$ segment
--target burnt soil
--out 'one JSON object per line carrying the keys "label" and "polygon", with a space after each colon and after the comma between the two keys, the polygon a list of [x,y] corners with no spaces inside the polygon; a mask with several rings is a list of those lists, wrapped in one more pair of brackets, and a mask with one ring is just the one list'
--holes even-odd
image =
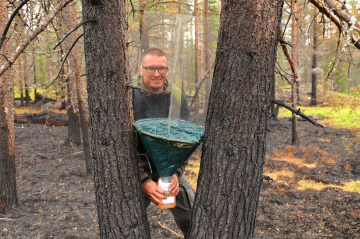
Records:
{"label": "burnt soil", "polygon": [[[263,181],[259,203],[255,233],[255,238],[360,238],[360,193],[351,192],[338,188],[324,186],[336,185],[341,186],[345,182],[360,180],[360,163],[356,149],[351,154],[344,150],[343,137],[352,139],[356,136],[347,129],[320,128],[303,121],[299,121],[300,146],[289,146],[291,139],[291,120],[284,118],[272,122],[267,133],[267,153],[265,161],[264,174],[273,178]],[[63,145],[67,135],[67,127],[50,127],[45,125],[23,124],[16,124],[16,160],[19,206],[4,215],[0,215],[0,238],[99,238],[95,197],[92,177],[85,176],[85,164],[81,146]],[[152,204],[148,209],[148,218],[150,222],[152,238],[178,238],[182,235],[175,223],[169,210],[162,210]],[[320,190],[299,188],[299,181],[310,181],[325,187]]]}

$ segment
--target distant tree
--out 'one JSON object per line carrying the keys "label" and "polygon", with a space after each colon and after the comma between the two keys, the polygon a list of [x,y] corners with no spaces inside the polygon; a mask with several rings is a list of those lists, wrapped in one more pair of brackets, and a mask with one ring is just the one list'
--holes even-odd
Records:
{"label": "distant tree", "polygon": [[[297,23],[297,17],[298,11],[297,0],[293,0],[291,1],[292,23],[292,41],[293,45],[292,52],[292,57],[295,69],[297,69],[299,65],[299,27]],[[294,75],[292,79],[292,98],[291,96],[292,103],[291,101],[292,105],[293,108],[297,108],[297,105],[299,96],[298,92],[299,84],[299,80],[298,76]],[[299,143],[298,128],[297,118],[296,114],[292,114],[292,144],[294,145]]]}
{"label": "distant tree", "polygon": [[313,39],[312,43],[313,47],[312,58],[312,72],[311,77],[312,81],[311,82],[311,100],[310,105],[316,106],[317,104],[317,80],[317,43],[317,21],[316,16],[313,22]]}
{"label": "distant tree", "polygon": [[[18,200],[16,188],[15,150],[14,122],[13,101],[13,85],[10,72],[4,72],[6,73],[0,76],[1,81],[0,82],[0,214],[5,212],[13,207],[18,205]],[[0,34],[4,31],[5,26],[8,21],[7,1],[0,1]],[[0,65],[6,61],[9,50],[9,44],[4,44],[0,50]]]}
{"label": "distant tree", "polygon": [[[79,50],[76,44],[68,56],[68,69],[69,73],[67,78],[68,90],[68,97],[69,109],[68,107],[67,112],[69,119],[68,132],[68,136],[65,143],[72,143],[76,145],[81,145],[81,134],[79,112],[77,94],[77,83],[76,85],[77,78],[80,78],[80,71],[79,55]],[[69,8],[63,10],[63,19],[65,23],[66,32],[71,30],[76,24],[76,15],[75,19],[72,13]],[[66,52],[70,49],[77,36],[76,32],[72,33],[74,34],[69,35],[66,41]],[[69,7],[75,8],[75,4]]]}
{"label": "distant tree", "polygon": [[260,190],[263,178],[263,168],[266,149],[266,123],[269,116],[270,107],[277,50],[278,38],[283,1],[261,0],[242,0],[238,1],[226,0],[222,2],[218,43],[212,84],[205,128],[204,143],[202,149],[201,163],[197,188],[194,205],[192,212],[191,226],[188,237],[196,239],[205,238],[252,238],[254,234],[255,222]]}

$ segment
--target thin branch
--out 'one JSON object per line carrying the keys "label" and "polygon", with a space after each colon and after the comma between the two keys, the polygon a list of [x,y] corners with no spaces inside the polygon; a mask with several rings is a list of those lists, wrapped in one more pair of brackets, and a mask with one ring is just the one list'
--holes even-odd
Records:
{"label": "thin branch", "polygon": [[61,39],[60,40],[54,47],[53,50],[55,50],[69,35],[76,30],[81,26],[86,23],[91,22],[93,22],[95,25],[97,22],[97,21],[93,19],[91,20],[85,20],[76,25],[74,28],[67,32],[63,38]]}
{"label": "thin branch", "polygon": [[3,54],[0,54],[1,55],[7,60],[5,61],[9,61],[7,57]]}
{"label": "thin branch", "polygon": [[[351,15],[342,10],[331,0],[324,0],[325,3],[330,7],[331,11],[330,10],[326,8],[324,4],[318,0],[309,0],[314,6],[318,8],[320,12],[324,13],[338,28],[341,33],[343,29],[343,28],[341,23],[338,18],[342,19],[350,25],[353,24],[359,31],[360,27],[360,23]],[[357,40],[353,35],[351,37],[351,41],[356,48],[360,50],[360,40]],[[336,16],[333,15],[335,14]]]}
{"label": "thin branch", "polygon": [[275,73],[279,74],[282,79],[288,82],[288,84],[292,85],[291,84],[291,83],[288,78],[279,71],[280,70],[275,67],[276,71],[275,69]]}
{"label": "thin branch", "polygon": [[[69,4],[69,3],[73,1],[74,0],[64,0],[56,6],[55,7],[52,12],[50,12],[42,22],[35,28],[33,32],[24,39],[16,49],[14,53],[9,57],[9,61],[6,62],[0,66],[0,76],[7,70],[11,65],[13,61],[14,63],[19,56],[34,38],[39,34],[46,29],[47,26],[56,15],[56,14]],[[3,81],[4,80],[0,77],[0,79],[0,85],[2,85]]]}
{"label": "thin branch", "polygon": [[196,88],[194,96],[190,104],[189,108],[191,109],[191,108],[195,101],[201,87],[203,83],[207,78],[207,77],[210,72],[212,68],[214,63],[213,63],[209,66],[208,70],[205,73],[202,79],[196,84]]}
{"label": "thin branch", "polygon": [[169,231],[173,234],[180,238],[184,238],[184,237],[174,231],[170,229],[164,225],[163,225],[159,222],[157,223],[163,228]]}
{"label": "thin branch", "polygon": [[[293,82],[299,82],[299,76],[295,65],[285,44],[285,43],[280,42],[280,44],[287,59],[291,68],[292,72],[294,76]],[[280,33],[279,36],[282,41],[285,41],[281,31],[280,29]]]}
{"label": "thin branch", "polygon": [[286,41],[282,39],[278,39],[279,41],[279,42],[289,45],[292,49],[293,47],[293,45],[291,43],[287,42]]}
{"label": "thin branch", "polygon": [[63,66],[69,54],[77,42],[84,34],[83,32],[82,34],[77,37],[70,48],[65,56],[58,72],[55,78],[53,79],[52,79],[51,83],[44,89],[48,89],[56,80],[59,76]]}
{"label": "thin branch", "polygon": [[20,10],[29,0],[23,0],[14,11],[11,15],[8,22],[7,23],[4,29],[2,36],[0,38],[0,50],[2,46],[4,41],[6,38],[7,31],[8,31],[12,22],[16,15]]}
{"label": "thin branch", "polygon": [[[300,28],[300,24],[296,15],[296,12],[293,10],[292,5],[291,5],[286,1],[285,1],[289,6],[291,10],[292,15],[293,14],[296,21],[301,32],[304,36],[306,36],[303,31],[301,27]],[[300,12],[300,10],[296,11],[299,12]],[[296,4],[296,1],[295,2]]]}
{"label": "thin branch", "polygon": [[310,117],[306,115],[300,111],[300,108],[297,110],[294,108],[286,104],[281,100],[274,99],[270,102],[281,106],[282,106],[287,109],[294,113],[294,114],[299,115],[299,116],[313,124],[313,125],[322,127],[322,128],[326,127],[325,125],[316,121]]}

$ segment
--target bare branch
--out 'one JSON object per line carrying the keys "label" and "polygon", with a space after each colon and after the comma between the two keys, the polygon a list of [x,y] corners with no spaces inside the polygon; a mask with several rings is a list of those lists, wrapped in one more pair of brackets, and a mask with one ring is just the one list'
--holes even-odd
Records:
{"label": "bare branch", "polygon": [[4,41],[5,41],[7,32],[8,31],[11,24],[16,15],[20,10],[29,0],[23,0],[14,11],[11,15],[8,22],[7,23],[4,29],[4,31],[1,37],[0,38],[0,50],[2,46]]}
{"label": "bare branch", "polygon": [[316,121],[310,117],[306,115],[300,111],[300,108],[297,110],[294,108],[286,104],[281,100],[274,99],[270,102],[281,106],[282,106],[287,109],[294,113],[294,114],[299,115],[299,116],[313,124],[313,125],[322,127],[322,128],[326,127],[325,125]]}
{"label": "bare branch", "polygon": [[280,35],[279,33],[280,40],[280,44],[285,55],[288,61],[291,68],[292,72],[294,76],[294,82],[299,82],[299,76],[297,70],[288,50],[285,43],[282,42],[285,42],[284,38],[282,34],[282,32],[280,29]]}
{"label": "bare branch", "polygon": [[[63,0],[54,8],[52,12],[50,12],[46,18],[39,24],[31,34],[26,37],[16,49],[14,53],[10,56],[8,61],[1,65],[0,70],[0,76],[4,74],[4,73],[19,56],[34,38],[43,31],[44,31],[47,26],[56,15],[59,11],[60,11],[71,2],[74,0]],[[0,86],[3,82],[3,78],[0,77]]]}
{"label": "bare branch", "polygon": [[68,56],[73,48],[77,42],[84,34],[83,32],[82,34],[77,37],[70,48],[65,56],[58,72],[55,78],[53,79],[52,79],[51,83],[44,89],[48,89],[56,80],[59,76],[62,68]]}
{"label": "bare branch", "polygon": [[66,33],[64,37],[61,39],[60,40],[54,47],[53,50],[55,50],[69,35],[76,30],[81,26],[86,23],[91,22],[96,24],[98,22],[95,20],[85,20],[83,21],[78,24],[72,29]]}
{"label": "bare branch", "polygon": [[205,73],[202,79],[196,84],[196,88],[194,96],[190,104],[189,108],[191,108],[195,101],[201,87],[203,83],[208,77],[207,77],[210,72],[212,68],[214,63],[213,63],[209,66],[208,70]]}
{"label": "bare branch", "polygon": [[[342,10],[331,0],[324,0],[324,1],[330,8],[335,14],[336,16],[328,9],[318,0],[308,0],[314,5],[318,8],[320,12],[321,12],[328,17],[331,21],[335,23],[341,33],[343,30],[343,28],[341,23],[338,18],[342,19],[350,25],[354,25],[357,29],[359,32],[360,28],[360,24],[354,17]],[[360,49],[360,40],[357,40],[352,34],[351,39],[351,41],[356,48]]]}

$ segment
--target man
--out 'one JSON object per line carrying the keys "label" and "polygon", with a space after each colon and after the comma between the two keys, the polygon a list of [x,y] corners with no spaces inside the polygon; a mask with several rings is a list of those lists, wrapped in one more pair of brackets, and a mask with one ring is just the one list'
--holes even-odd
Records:
{"label": "man", "polygon": [[[169,70],[166,57],[163,51],[157,48],[151,48],[143,53],[140,69],[141,78],[138,87],[132,91],[134,111],[134,121],[145,118],[167,118],[169,113],[171,94],[167,88],[168,84],[167,77]],[[179,168],[173,176],[170,183],[169,191],[176,194],[176,207],[170,209],[178,226],[186,237],[190,224],[191,210],[194,199],[194,193],[190,184],[187,179],[183,174],[188,163],[186,159],[184,164]],[[142,188],[144,195],[146,209],[152,200],[155,205],[163,204],[161,199],[166,199],[166,192],[157,186],[159,175],[151,159],[148,157],[139,137],[138,152],[140,156],[139,168]],[[183,96],[180,103],[180,119],[189,120],[190,116],[190,110],[186,98]]]}

